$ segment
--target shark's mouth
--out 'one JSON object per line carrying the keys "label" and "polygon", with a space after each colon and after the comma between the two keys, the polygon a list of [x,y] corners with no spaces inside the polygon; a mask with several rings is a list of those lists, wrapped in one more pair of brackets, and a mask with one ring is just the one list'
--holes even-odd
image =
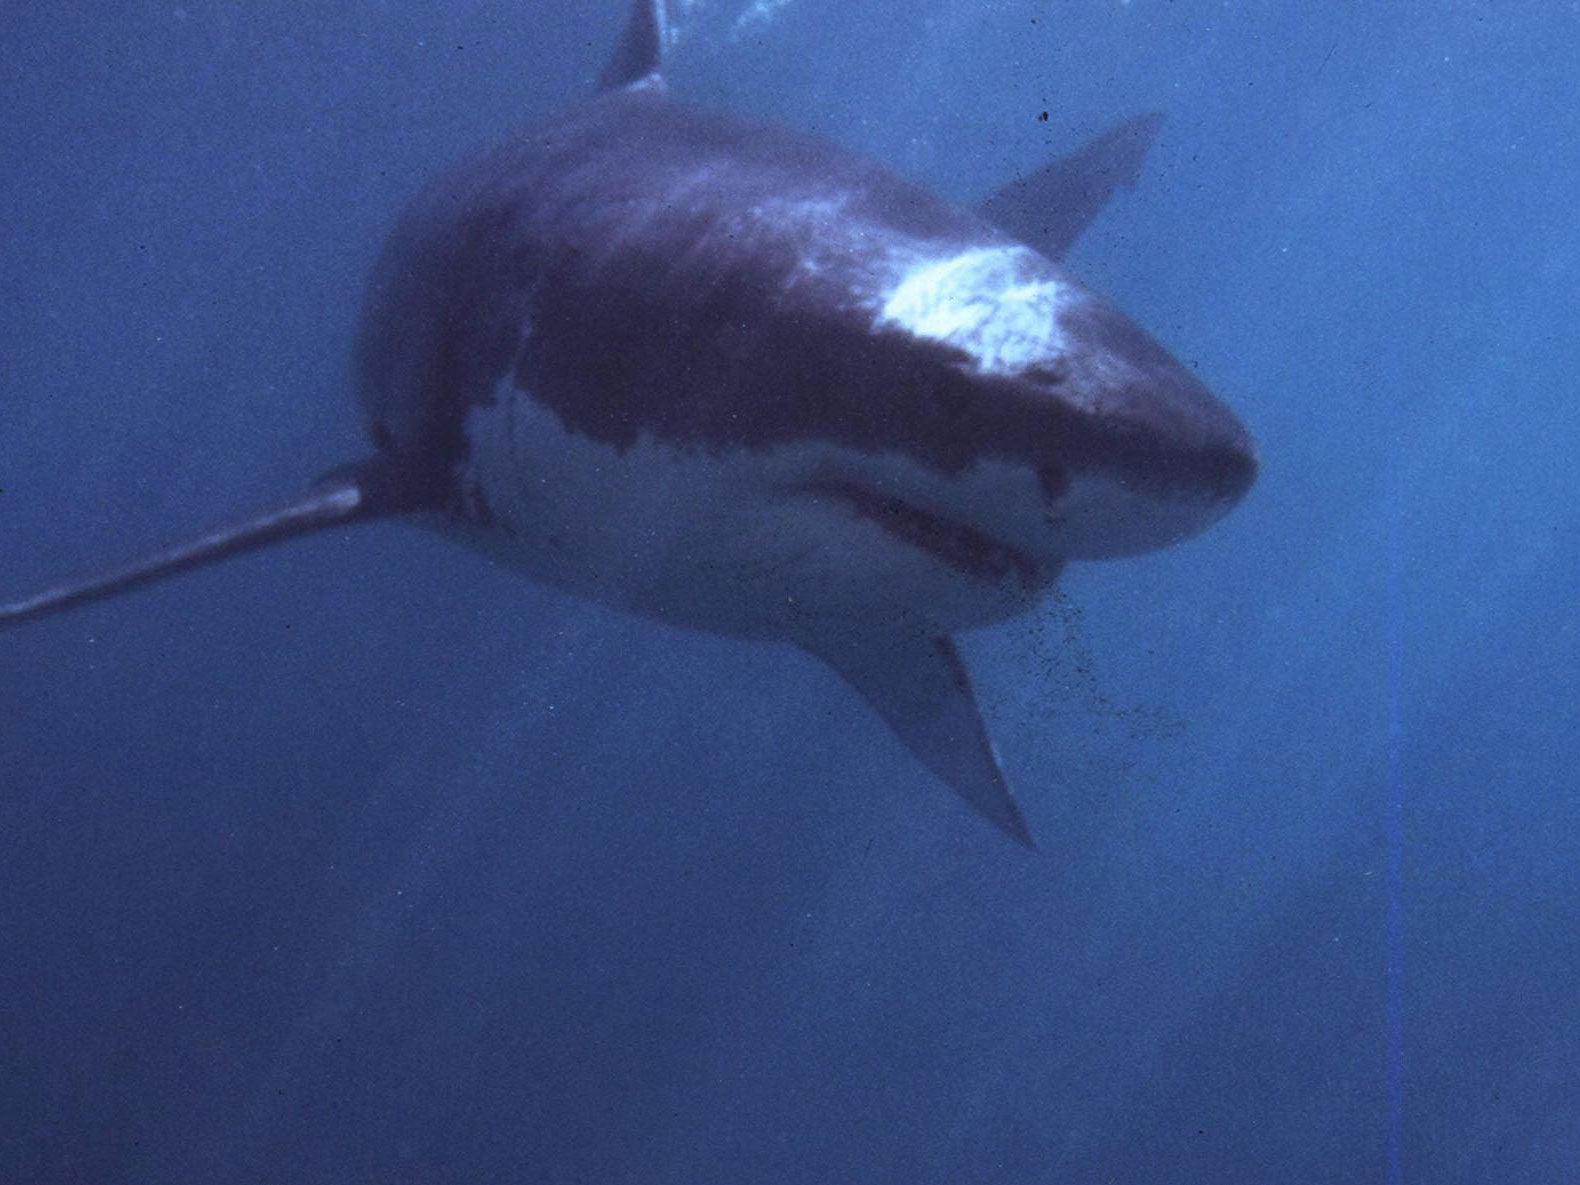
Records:
{"label": "shark's mouth", "polygon": [[805,488],[814,493],[835,498],[849,506],[858,516],[879,525],[884,531],[961,573],[986,583],[1001,584],[1015,576],[1028,590],[1043,585],[1043,565],[1023,551],[971,527],[945,519],[896,498],[878,495],[857,486],[843,483],[819,483]]}

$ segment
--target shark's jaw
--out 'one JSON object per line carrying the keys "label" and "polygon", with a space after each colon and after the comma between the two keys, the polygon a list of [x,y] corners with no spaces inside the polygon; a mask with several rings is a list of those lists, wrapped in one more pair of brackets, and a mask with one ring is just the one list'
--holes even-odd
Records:
{"label": "shark's jaw", "polygon": [[466,422],[466,445],[447,512],[429,521],[500,562],[573,594],[644,617],[716,633],[795,640],[822,624],[855,623],[880,632],[908,626],[943,633],[1000,622],[1031,607],[1056,579],[1062,562],[1036,545],[1045,505],[1034,475],[992,462],[958,474],[938,474],[898,454],[866,454],[834,443],[802,441],[767,449],[685,449],[647,436],[622,449],[575,432],[532,396],[505,380],[491,402],[473,407]]}
{"label": "shark's jaw", "polygon": [[853,515],[876,525],[898,543],[915,548],[943,566],[986,586],[1017,584],[1028,591],[1038,591],[1050,584],[1060,565],[1040,560],[1027,550],[968,523],[938,514],[897,496],[866,489],[852,483],[832,482],[805,486],[803,492],[812,497],[826,497],[849,508]]}

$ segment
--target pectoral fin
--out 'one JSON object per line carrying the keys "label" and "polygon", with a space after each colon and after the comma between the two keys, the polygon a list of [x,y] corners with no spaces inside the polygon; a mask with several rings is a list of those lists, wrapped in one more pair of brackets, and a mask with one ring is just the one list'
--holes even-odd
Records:
{"label": "pectoral fin", "polygon": [[917,759],[967,801],[978,812],[1023,845],[1035,847],[1018,806],[1010,792],[991,739],[977,706],[967,670],[950,638],[899,634],[853,640],[842,638],[835,643],[806,647],[857,689]]}
{"label": "pectoral fin", "polygon": [[0,605],[0,627],[40,618],[66,609],[122,593],[163,578],[278,542],[328,528],[405,512],[426,505],[428,488],[412,482],[385,458],[376,457],[366,462],[346,466],[325,475],[303,493],[271,508],[221,526],[100,574],[55,586],[28,597]]}

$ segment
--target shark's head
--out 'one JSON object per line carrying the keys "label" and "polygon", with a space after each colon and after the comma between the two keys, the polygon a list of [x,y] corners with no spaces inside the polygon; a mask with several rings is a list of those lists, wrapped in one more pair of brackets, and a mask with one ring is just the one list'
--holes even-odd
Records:
{"label": "shark's head", "polygon": [[[905,342],[916,357],[928,359],[933,405],[920,427],[935,435],[937,450],[974,459],[960,468],[961,512],[973,511],[981,531],[1043,565],[1144,553],[1191,537],[1224,515],[1248,491],[1258,469],[1253,443],[1239,420],[1196,376],[1126,315],[1038,253],[1017,244],[990,241],[904,259],[892,269],[893,281],[872,300],[876,330]],[[1002,495],[996,499],[973,497],[967,487],[974,481],[994,481]]]}

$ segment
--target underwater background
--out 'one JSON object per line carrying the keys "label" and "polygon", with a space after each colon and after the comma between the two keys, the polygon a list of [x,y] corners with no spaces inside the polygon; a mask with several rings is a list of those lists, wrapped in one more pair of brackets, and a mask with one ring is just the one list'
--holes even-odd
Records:
{"label": "underwater background", "polygon": [[[852,146],[967,202],[1137,111],[1168,113],[1138,190],[1118,196],[1069,261],[1201,374],[1257,434],[1263,476],[1245,504],[1202,538],[1152,557],[1070,568],[1061,597],[1035,616],[964,640],[982,702],[1042,853],[1020,851],[928,776],[837,678],[802,654],[636,623],[523,582],[451,542],[395,523],[327,533],[0,636],[0,1182],[1089,1183],[1543,1183],[1580,1180],[1580,480],[1580,4],[1049,3],[1045,0],[708,0],[678,5],[668,74],[679,97],[774,119]],[[624,19],[624,0],[307,0],[209,5],[130,1],[0,7],[0,594],[14,595],[268,501],[365,449],[346,364],[365,271],[402,201],[456,156],[587,92]]]}

